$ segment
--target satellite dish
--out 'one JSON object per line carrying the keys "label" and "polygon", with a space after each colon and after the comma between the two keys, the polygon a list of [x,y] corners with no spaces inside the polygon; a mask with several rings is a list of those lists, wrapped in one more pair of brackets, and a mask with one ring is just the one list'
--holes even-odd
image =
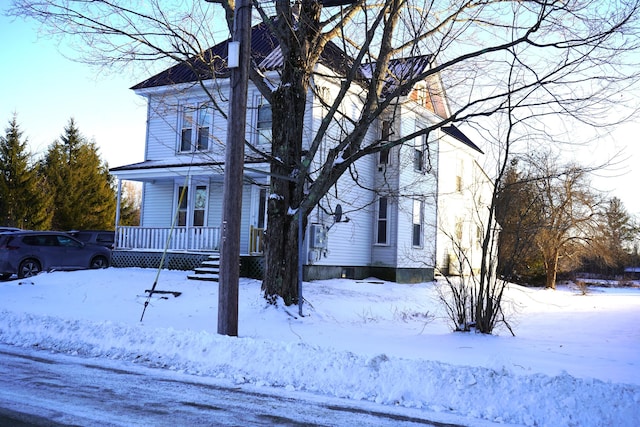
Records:
{"label": "satellite dish", "polygon": [[341,221],[342,217],[342,208],[340,204],[338,204],[335,209],[334,218],[334,219],[336,223]]}

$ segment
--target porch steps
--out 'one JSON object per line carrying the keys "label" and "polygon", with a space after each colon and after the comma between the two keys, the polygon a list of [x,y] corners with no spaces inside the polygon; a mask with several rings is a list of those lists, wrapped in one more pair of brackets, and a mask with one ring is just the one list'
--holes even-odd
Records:
{"label": "porch steps", "polygon": [[194,273],[187,276],[187,279],[196,280],[219,282],[219,272],[220,258],[219,254],[211,254],[207,260],[203,261],[200,267],[194,269]]}

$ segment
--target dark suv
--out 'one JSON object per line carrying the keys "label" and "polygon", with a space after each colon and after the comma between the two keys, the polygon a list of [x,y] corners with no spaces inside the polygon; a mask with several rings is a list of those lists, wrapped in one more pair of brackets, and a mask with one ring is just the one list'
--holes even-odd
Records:
{"label": "dark suv", "polygon": [[103,246],[86,244],[62,232],[42,231],[20,231],[16,232],[0,233],[0,279],[7,279],[15,273],[20,278],[29,277],[37,274],[42,271],[61,270],[74,270],[92,268],[105,268],[109,266],[111,258],[111,251]]}
{"label": "dark suv", "polygon": [[93,230],[83,230],[81,231],[75,230],[66,233],[85,243],[89,243],[104,246],[110,249],[114,249],[115,239],[115,231]]}

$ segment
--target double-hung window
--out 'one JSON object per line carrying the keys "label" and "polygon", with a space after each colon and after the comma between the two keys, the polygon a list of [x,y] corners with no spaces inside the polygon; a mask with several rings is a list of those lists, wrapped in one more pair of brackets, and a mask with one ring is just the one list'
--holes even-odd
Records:
{"label": "double-hung window", "polygon": [[255,146],[263,146],[271,143],[272,137],[272,110],[270,104],[261,96],[257,96],[257,103],[256,126],[256,137]]}
{"label": "double-hung window", "polygon": [[[177,188],[178,208],[177,226],[205,226],[205,221],[208,189],[206,185],[195,185],[195,191],[191,196],[193,200],[190,199],[190,192],[193,188],[180,186]],[[189,218],[191,219],[191,224],[186,224]]]}
{"label": "double-hung window", "polygon": [[384,197],[380,197],[378,200],[377,219],[377,223],[376,244],[383,245],[388,244],[389,234],[389,225],[388,198]]}
{"label": "double-hung window", "polygon": [[204,151],[209,150],[211,135],[212,135],[213,113],[212,107],[206,103],[195,106],[184,106],[182,110],[180,152]]}
{"label": "double-hung window", "polygon": [[[383,144],[389,141],[389,138],[392,133],[391,124],[389,120],[382,121],[381,136],[381,140]],[[382,149],[379,153],[379,165],[385,165],[389,164],[390,156],[389,157],[390,152],[390,148],[387,147]]]}
{"label": "double-hung window", "polygon": [[425,158],[424,154],[425,148],[424,140],[421,136],[414,139],[414,148],[413,165],[414,171],[419,172],[423,172],[425,168]]}
{"label": "double-hung window", "polygon": [[420,200],[414,200],[413,203],[412,226],[412,245],[415,247],[422,247],[423,231],[424,207],[424,202]]}
{"label": "double-hung window", "polygon": [[455,182],[455,188],[457,192],[462,192],[464,188],[463,176],[464,170],[464,163],[462,159],[459,159],[457,165],[456,175]]}

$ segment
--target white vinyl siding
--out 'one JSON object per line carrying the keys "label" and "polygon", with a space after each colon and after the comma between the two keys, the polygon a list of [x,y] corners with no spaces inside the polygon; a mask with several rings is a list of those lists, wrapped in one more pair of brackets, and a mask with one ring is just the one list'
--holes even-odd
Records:
{"label": "white vinyl siding", "polygon": [[142,210],[144,214],[141,225],[145,227],[170,227],[172,222],[173,216],[172,211],[173,207],[174,185],[172,181],[167,181],[158,183],[145,183],[143,187],[144,194]]}
{"label": "white vinyl siding", "polygon": [[175,143],[176,145],[178,119],[177,114],[177,107],[172,105],[174,103],[162,97],[151,97],[149,100],[149,115],[147,127],[147,140],[145,156],[145,160],[160,160],[169,159],[176,156]]}
{"label": "white vinyl siding", "polygon": [[[169,160],[173,158],[184,158],[183,153],[196,153],[205,151],[209,157],[214,156],[220,156],[224,154],[224,141],[226,141],[227,121],[212,107],[203,108],[205,98],[183,99],[166,94],[149,96],[148,100],[147,139],[145,149],[145,160]],[[191,145],[187,146],[186,141],[184,148],[182,142],[183,135],[191,137]],[[221,108],[226,108],[226,102],[220,102]],[[188,124],[185,120],[185,114],[189,115]],[[190,125],[192,129],[188,132],[185,131]],[[205,133],[205,128],[210,129]]]}
{"label": "white vinyl siding", "polygon": [[223,184],[218,182],[210,183],[209,190],[208,219],[208,226],[221,226],[222,216],[223,192]]}
{"label": "white vinyl siding", "polygon": [[[373,243],[372,220],[375,208],[374,194],[366,189],[374,186],[375,170],[374,155],[357,160],[351,169],[360,177],[362,187],[354,185],[350,173],[345,173],[323,199],[321,203],[326,212],[321,209],[315,209],[309,217],[309,223],[322,224],[330,228],[327,237],[327,251],[312,264],[321,265],[354,266],[361,265],[369,265],[372,261],[372,254],[371,250]],[[305,129],[305,137],[310,142],[317,132],[320,122],[326,113],[318,102],[309,105],[307,120],[314,120],[313,125]],[[343,131],[339,126],[331,126],[323,139],[319,153],[320,158],[325,157],[329,149],[333,147],[335,137]],[[353,119],[357,118],[358,110],[353,108],[353,97],[343,104],[349,106],[345,112]],[[334,218],[330,213],[334,212],[337,204],[341,204],[343,212],[342,222],[334,223]],[[365,144],[371,143],[380,137],[376,130],[373,126],[365,138]],[[328,82],[323,91],[330,103],[333,98],[330,93],[339,89]],[[312,168],[316,168],[320,165],[315,161]],[[310,257],[304,257],[306,262]]]}

